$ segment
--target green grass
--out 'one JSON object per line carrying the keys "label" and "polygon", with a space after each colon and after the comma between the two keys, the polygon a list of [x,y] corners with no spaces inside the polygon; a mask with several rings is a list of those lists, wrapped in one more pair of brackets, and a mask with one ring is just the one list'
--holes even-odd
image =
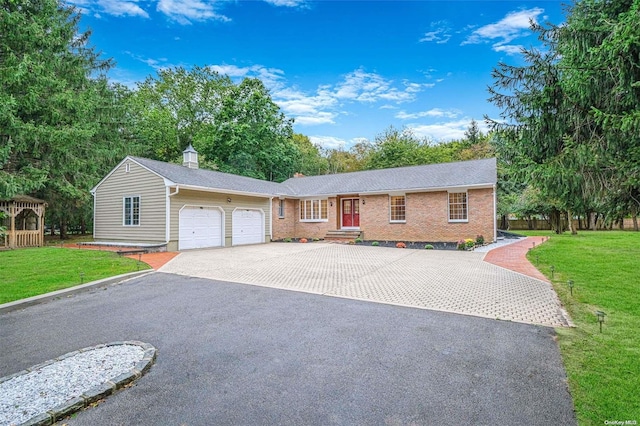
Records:
{"label": "green grass", "polygon": [[[570,389],[580,425],[603,425],[607,421],[640,421],[640,233],[619,231],[581,232],[576,235],[556,235],[546,231],[527,231],[522,234],[551,236],[550,240],[530,251],[528,258],[547,277],[551,278],[551,266],[554,266],[553,286],[577,327],[569,329],[557,329],[559,346],[568,376]],[[606,315],[601,334],[596,314],[597,310],[605,311]],[[568,279],[574,281],[573,296],[569,292]]]}
{"label": "green grass", "polygon": [[143,263],[138,264],[137,260],[118,256],[116,253],[91,250],[82,250],[53,247],[45,247],[4,251],[0,251],[0,304],[75,286],[84,283],[121,274],[150,268],[147,264]]}

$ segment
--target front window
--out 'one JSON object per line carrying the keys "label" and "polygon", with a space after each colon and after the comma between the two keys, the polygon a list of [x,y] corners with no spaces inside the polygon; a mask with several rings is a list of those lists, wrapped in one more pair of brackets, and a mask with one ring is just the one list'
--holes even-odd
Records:
{"label": "front window", "polygon": [[468,216],[467,193],[465,192],[459,192],[455,193],[449,193],[449,203],[448,201],[449,209],[449,222],[463,222],[468,221]]}
{"label": "front window", "polygon": [[131,196],[123,198],[123,224],[126,226],[136,226],[140,224],[140,196]]}
{"label": "front window", "polygon": [[390,222],[406,222],[406,199],[404,195],[399,196],[390,196]]}
{"label": "front window", "polygon": [[300,200],[300,220],[309,222],[328,221],[327,200],[315,199],[311,199],[309,200]]}

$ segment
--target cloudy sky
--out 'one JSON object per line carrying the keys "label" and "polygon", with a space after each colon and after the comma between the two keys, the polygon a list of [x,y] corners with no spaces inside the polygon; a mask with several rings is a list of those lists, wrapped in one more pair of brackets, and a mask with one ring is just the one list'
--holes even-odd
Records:
{"label": "cloudy sky", "polygon": [[538,44],[528,28],[530,21],[560,23],[564,20],[564,7],[561,1],[412,1],[322,0],[71,0],[83,14],[81,26],[92,30],[92,42],[105,56],[115,59],[117,65],[110,73],[110,79],[132,86],[165,67],[209,66],[236,79],[255,77],[262,79],[270,91],[273,99],[288,117],[295,119],[294,130],[308,136],[321,146],[348,148],[362,138],[371,140],[390,126],[411,128],[416,135],[437,142],[460,138],[473,118],[482,124],[484,114],[497,118],[499,111],[487,101],[492,69],[501,61],[516,65],[521,63],[520,48]]}

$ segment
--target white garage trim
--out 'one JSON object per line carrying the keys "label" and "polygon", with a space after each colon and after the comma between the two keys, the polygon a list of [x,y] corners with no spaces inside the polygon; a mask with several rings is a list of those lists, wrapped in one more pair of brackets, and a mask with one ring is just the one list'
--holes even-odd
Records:
{"label": "white garage trim", "polygon": [[265,213],[262,209],[256,208],[250,208],[236,207],[232,213],[232,245],[258,244],[265,242]]}
{"label": "white garage trim", "polygon": [[191,205],[184,205],[179,209],[178,230],[178,250],[224,246],[224,211],[221,207],[215,206]]}

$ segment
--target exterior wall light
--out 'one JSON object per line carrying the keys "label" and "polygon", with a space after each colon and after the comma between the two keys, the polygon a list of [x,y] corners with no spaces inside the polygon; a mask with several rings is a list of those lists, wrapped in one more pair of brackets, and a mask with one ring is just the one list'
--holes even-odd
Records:
{"label": "exterior wall light", "polygon": [[604,322],[605,317],[606,315],[607,314],[602,311],[596,311],[596,313],[600,327],[600,333],[602,333],[602,325]]}

